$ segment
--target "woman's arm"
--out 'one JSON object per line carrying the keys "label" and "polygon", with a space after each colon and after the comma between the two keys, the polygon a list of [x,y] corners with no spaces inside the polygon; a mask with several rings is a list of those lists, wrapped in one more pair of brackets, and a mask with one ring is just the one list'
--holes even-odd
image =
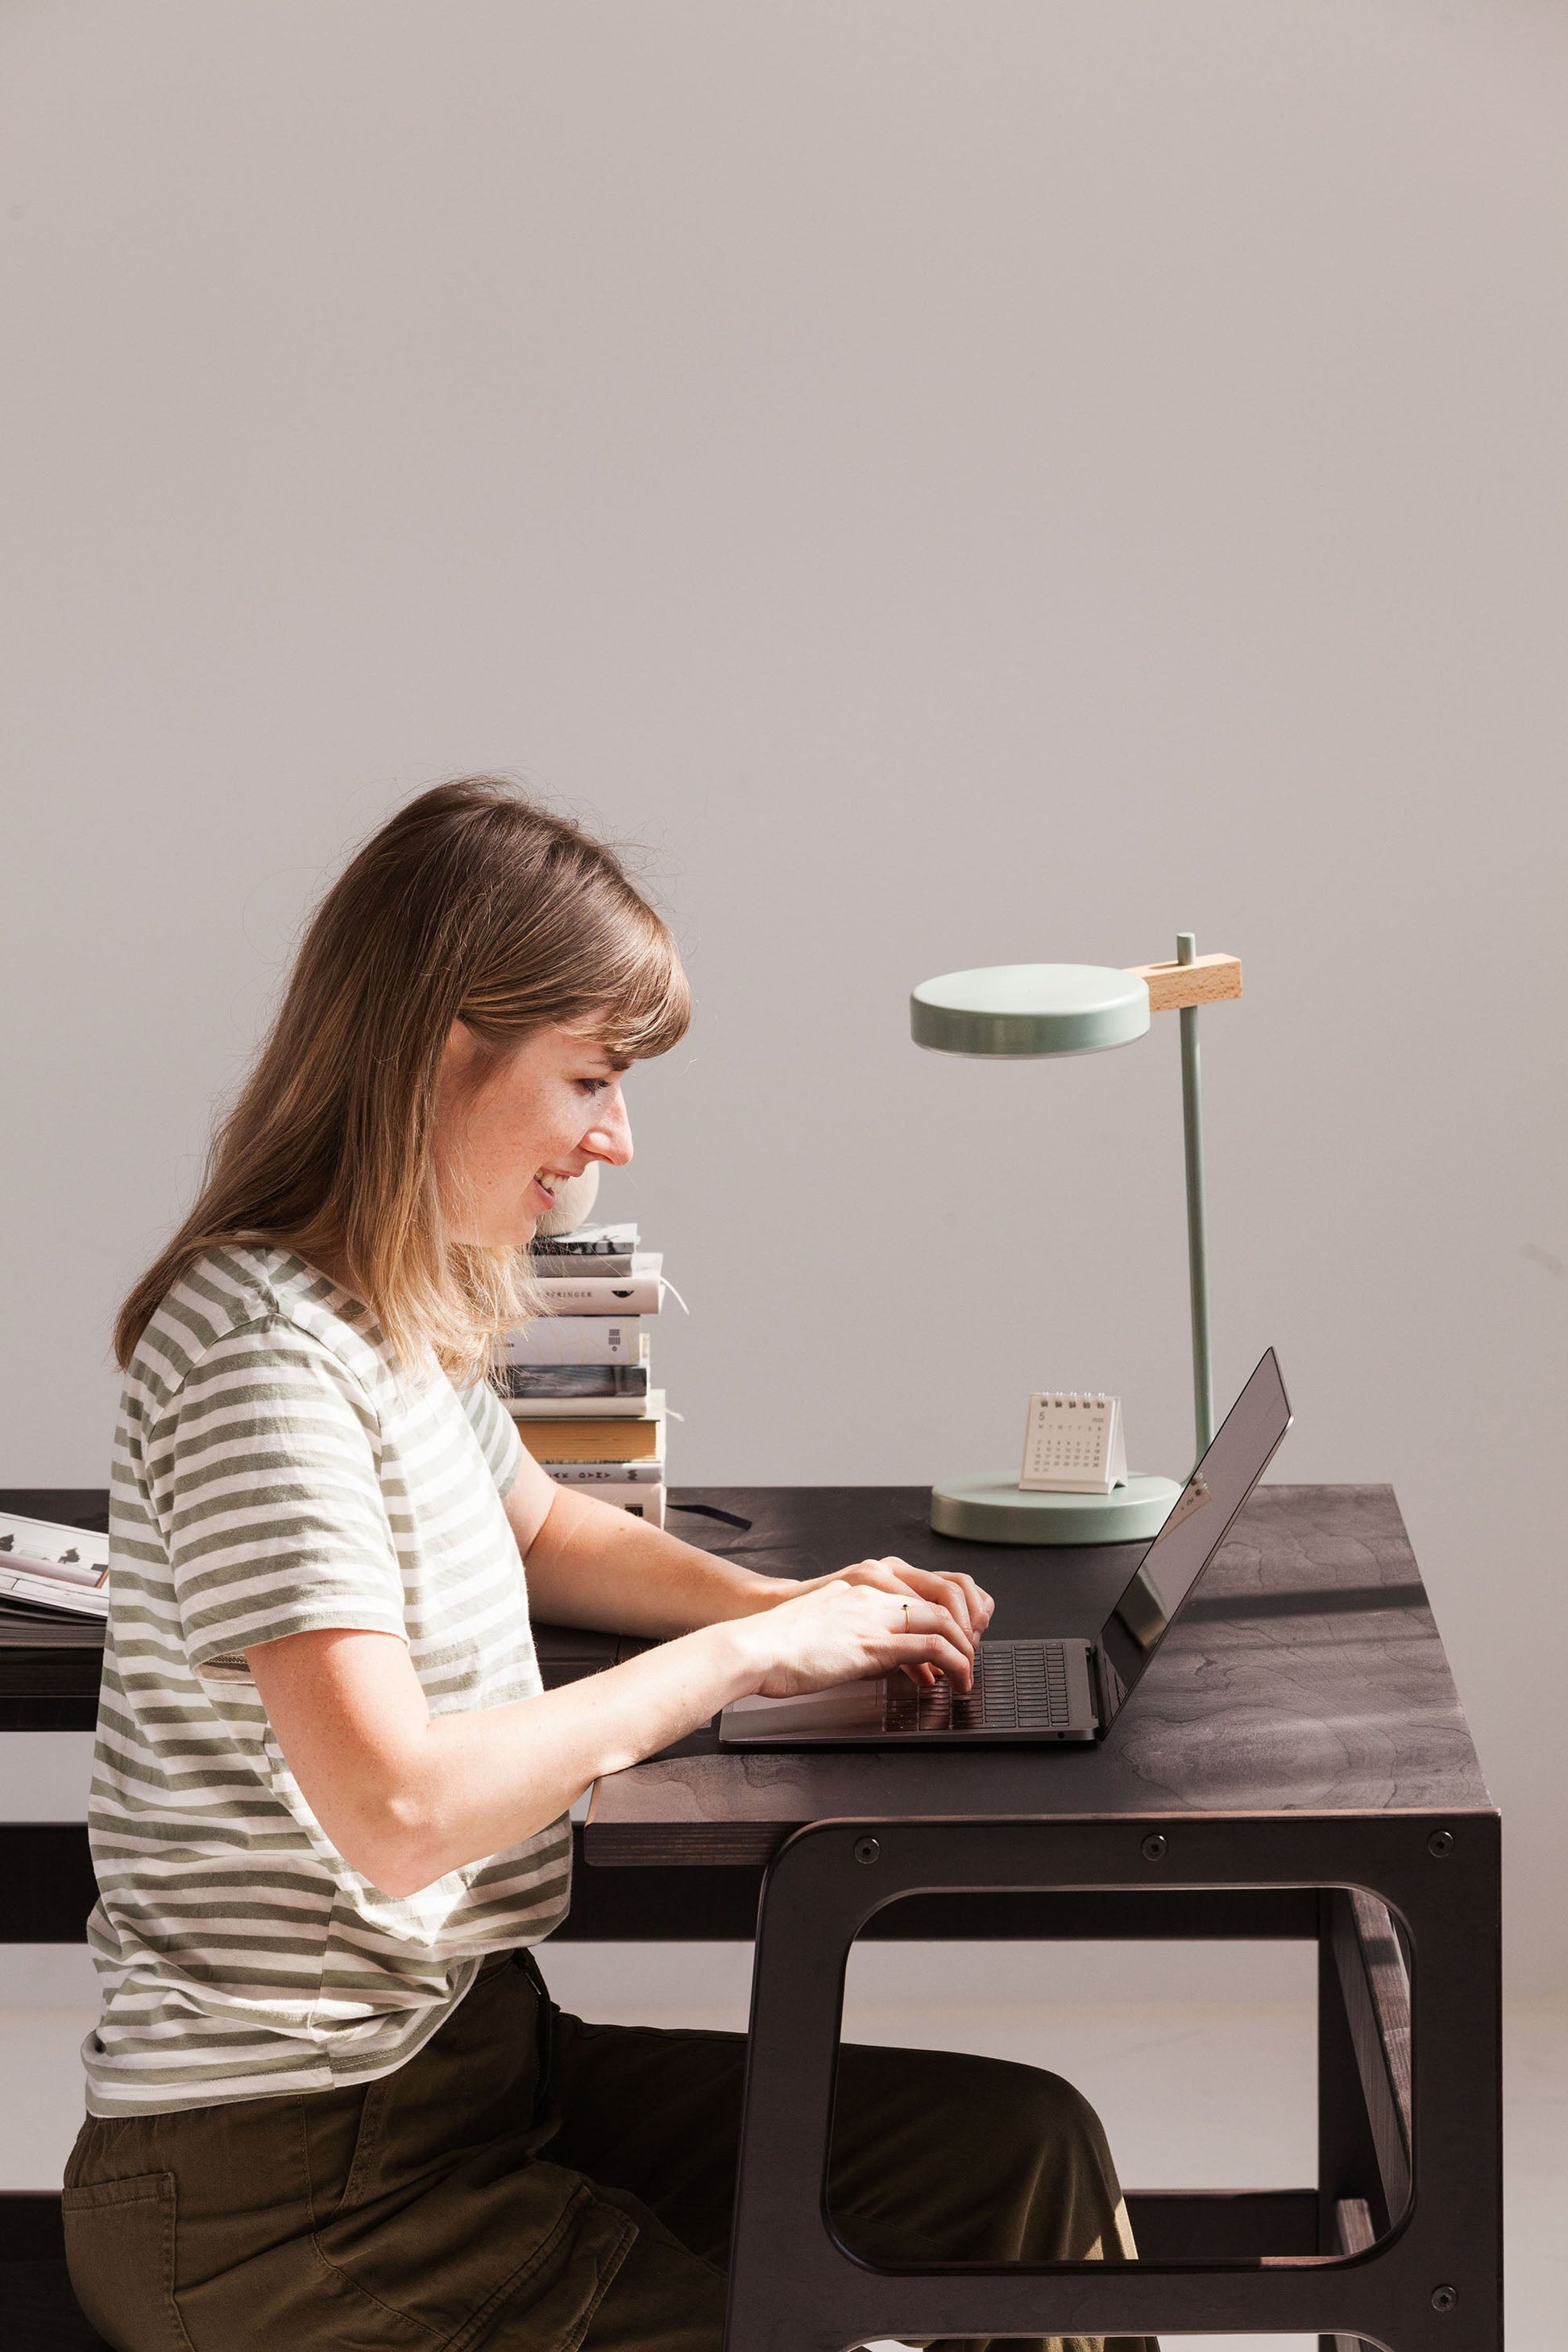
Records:
{"label": "woman's arm", "polygon": [[[712,1555],[578,1489],[556,1485],[529,1461],[505,1500],[507,1511],[526,1562],[530,1614],[535,1621],[665,1638],[772,1606],[795,1587]],[[528,1474],[531,1469],[550,1491],[542,1517]]]}
{"label": "woman's arm", "polygon": [[963,1689],[972,1682],[973,1640],[964,1625],[939,1603],[834,1579],[756,1612],[689,1633],[620,1665],[554,1691],[495,1708],[431,1716],[405,1643],[392,1634],[339,1629],[300,1633],[247,1650],[247,1664],[281,1750],[321,1827],[342,1858],[391,1896],[407,1895],[452,1870],[511,1847],[556,1820],[596,1777],[631,1764],[689,1732],[731,1699],[758,1691],[781,1696],[910,1665],[945,1672]]}
{"label": "woman's arm", "polygon": [[556,1486],[531,1458],[526,1458],[504,1505],[526,1562],[531,1614],[540,1622],[664,1638],[760,1612],[835,1581],[874,1585],[900,1601],[913,1595],[949,1610],[973,1641],[979,1639],[992,1615],[992,1601],[964,1573],[934,1574],[896,1559],[862,1561],[819,1579],[805,1581],[763,1575],[703,1550],[574,1488]]}

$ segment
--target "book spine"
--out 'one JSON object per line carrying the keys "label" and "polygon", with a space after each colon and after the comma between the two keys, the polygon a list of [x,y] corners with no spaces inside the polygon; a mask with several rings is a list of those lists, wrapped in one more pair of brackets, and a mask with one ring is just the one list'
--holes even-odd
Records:
{"label": "book spine", "polygon": [[662,1282],[658,1273],[637,1272],[623,1279],[616,1277],[597,1277],[542,1280],[538,1286],[545,1306],[552,1315],[626,1317],[658,1314],[660,1308]]}
{"label": "book spine", "polygon": [[535,1277],[542,1280],[585,1275],[598,1276],[628,1276],[633,1271],[633,1254],[598,1251],[575,1253],[537,1250],[531,1253],[531,1265]]}
{"label": "book spine", "polygon": [[589,1256],[611,1253],[634,1253],[641,1249],[640,1232],[635,1221],[615,1224],[583,1226],[563,1232],[539,1234],[531,1245],[536,1254]]}
{"label": "book spine", "polygon": [[639,1317],[551,1313],[505,1336],[505,1357],[508,1367],[540,1367],[547,1365],[595,1365],[647,1362],[647,1339]]}
{"label": "book spine", "polygon": [[609,1464],[629,1461],[660,1461],[664,1460],[663,1423],[605,1420],[589,1422],[551,1421],[522,1421],[514,1424],[526,1449],[548,1469],[558,1464],[586,1463]]}
{"label": "book spine", "polygon": [[604,1255],[589,1254],[559,1258],[557,1254],[544,1249],[530,1252],[531,1264],[536,1274],[549,1278],[562,1273],[568,1276],[605,1276],[621,1273],[656,1276],[662,1272],[662,1253],[636,1250]]}
{"label": "book spine", "polygon": [[575,1396],[564,1398],[535,1397],[506,1399],[504,1402],[512,1419],[521,1427],[579,1421],[616,1424],[658,1421],[663,1419],[663,1410],[655,1402],[660,1391],[651,1391],[646,1396],[599,1398]]}
{"label": "book spine", "polygon": [[508,1367],[504,1378],[505,1393],[515,1402],[545,1400],[617,1399],[643,1399],[648,1393],[648,1370],[646,1362],[595,1365],[551,1364]]}
{"label": "book spine", "polygon": [[656,1459],[648,1461],[608,1464],[593,1462],[542,1464],[554,1482],[565,1486],[580,1486],[596,1489],[606,1483],[663,1483],[664,1465]]}

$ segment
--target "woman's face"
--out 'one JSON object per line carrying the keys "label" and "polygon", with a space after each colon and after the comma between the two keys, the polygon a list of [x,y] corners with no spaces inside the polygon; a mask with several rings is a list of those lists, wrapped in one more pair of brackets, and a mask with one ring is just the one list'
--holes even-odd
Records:
{"label": "woman's face", "polygon": [[490,1249],[521,1248],[532,1239],[539,1219],[554,1207],[553,1187],[596,1160],[621,1166],[633,1157],[632,1139],[619,1083],[622,1068],[585,1031],[553,1024],[536,1032],[512,1051],[496,1057],[462,1022],[454,1022],[444,1052],[437,1114],[440,1160],[447,1179],[457,1241]]}

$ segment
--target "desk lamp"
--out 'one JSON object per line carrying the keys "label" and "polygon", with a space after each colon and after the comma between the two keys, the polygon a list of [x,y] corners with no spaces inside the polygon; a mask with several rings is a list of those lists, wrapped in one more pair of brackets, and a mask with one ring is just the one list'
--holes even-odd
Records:
{"label": "desk lamp", "polygon": [[[1198,1006],[1241,995],[1241,963],[1229,955],[1196,956],[1194,934],[1179,933],[1175,961],[1125,969],[1061,964],[1009,965],[950,973],[919,984],[910,997],[910,1034],[924,1048],[969,1056],[1022,1058],[1096,1051],[1132,1043],[1149,1030],[1153,1011],[1179,1012],[1196,1452],[1201,1458],[1214,1434],[1197,1029]],[[1176,1481],[1135,1472],[1106,1496],[1023,1491],[1014,1473],[965,1476],[932,1487],[930,1520],[935,1531],[973,1540],[1043,1545],[1131,1541],[1155,1536],[1182,1489]]]}

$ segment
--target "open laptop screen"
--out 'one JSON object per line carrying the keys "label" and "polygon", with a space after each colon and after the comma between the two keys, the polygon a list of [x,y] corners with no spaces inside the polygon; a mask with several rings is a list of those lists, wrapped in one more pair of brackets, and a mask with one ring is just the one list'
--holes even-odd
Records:
{"label": "open laptop screen", "polygon": [[1290,1410],[1273,1349],[1266,1353],[1223,1423],[1102,1628],[1099,1645],[1103,1667],[1102,1731],[1144,1671],[1290,1424]]}

